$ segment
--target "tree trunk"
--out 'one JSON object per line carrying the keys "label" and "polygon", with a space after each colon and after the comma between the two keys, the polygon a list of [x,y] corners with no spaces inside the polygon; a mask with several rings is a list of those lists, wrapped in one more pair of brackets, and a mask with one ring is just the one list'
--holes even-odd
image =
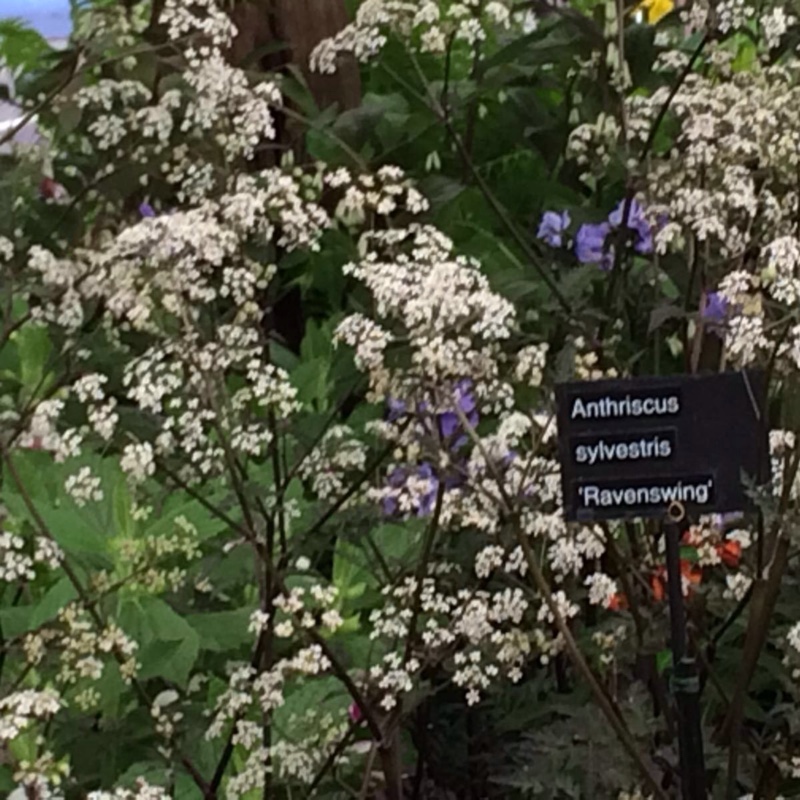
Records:
{"label": "tree trunk", "polygon": [[234,62],[240,63],[259,50],[265,52],[259,63],[267,70],[279,70],[290,63],[300,67],[318,106],[322,109],[336,103],[341,111],[356,107],[360,102],[361,88],[358,64],[351,58],[343,58],[336,73],[332,75],[320,75],[310,71],[308,63],[311,52],[321,40],[333,36],[346,26],[348,21],[344,0],[242,0],[234,6],[231,15],[239,31],[232,53]]}
{"label": "tree trunk", "polygon": [[[323,110],[334,104],[342,111],[358,106],[361,98],[360,70],[354,59],[342,59],[334,76],[312,73],[309,67],[309,55],[321,40],[335,35],[348,24],[345,0],[238,0],[231,12],[231,18],[239,31],[230,53],[233,64],[245,64],[272,72],[280,72],[290,65],[299,67],[318,107]],[[265,300],[265,327],[276,333],[289,349],[298,352],[305,330],[305,318],[301,290],[295,286],[271,301]],[[283,151],[292,150],[300,161],[304,155],[302,126],[292,124],[285,116],[276,115],[277,147],[260,153],[254,164],[263,169],[277,164]]]}

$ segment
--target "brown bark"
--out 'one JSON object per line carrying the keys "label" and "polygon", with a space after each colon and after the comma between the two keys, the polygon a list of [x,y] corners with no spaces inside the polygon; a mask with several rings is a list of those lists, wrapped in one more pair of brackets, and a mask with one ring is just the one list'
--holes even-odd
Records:
{"label": "brown bark", "polygon": [[260,61],[264,69],[279,70],[291,63],[300,67],[318,106],[323,110],[336,102],[340,111],[356,107],[360,103],[361,87],[358,66],[353,59],[342,59],[335,75],[320,75],[309,70],[309,57],[314,48],[321,40],[333,36],[346,26],[348,21],[344,0],[242,0],[233,8],[231,15],[239,31],[232,53],[234,63],[240,63],[256,52],[270,48]]}
{"label": "brown bark", "polygon": [[[323,110],[336,103],[339,112],[359,106],[361,97],[360,69],[354,59],[341,59],[336,74],[323,76],[312,72],[309,67],[310,54],[319,42],[338,33],[348,22],[345,0],[238,0],[231,11],[231,17],[238,30],[230,55],[233,64],[242,64],[272,72],[280,72],[290,65],[299,67],[317,106]],[[305,316],[300,288],[294,287],[278,297],[265,301],[265,326],[278,336],[291,350],[297,352],[305,332]],[[275,143],[278,149],[261,151],[254,165],[259,169],[276,164],[282,151],[291,150],[302,160],[304,129],[278,113],[276,119],[277,137]]]}

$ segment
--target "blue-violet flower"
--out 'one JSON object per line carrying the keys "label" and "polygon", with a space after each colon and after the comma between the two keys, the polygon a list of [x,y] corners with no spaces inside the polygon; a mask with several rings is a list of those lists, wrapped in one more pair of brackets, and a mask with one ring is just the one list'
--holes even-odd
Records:
{"label": "blue-violet flower", "polygon": [[544,240],[547,244],[553,247],[561,247],[563,242],[563,235],[569,226],[571,221],[569,213],[566,211],[561,212],[547,211],[542,216],[537,234],[537,238]]}

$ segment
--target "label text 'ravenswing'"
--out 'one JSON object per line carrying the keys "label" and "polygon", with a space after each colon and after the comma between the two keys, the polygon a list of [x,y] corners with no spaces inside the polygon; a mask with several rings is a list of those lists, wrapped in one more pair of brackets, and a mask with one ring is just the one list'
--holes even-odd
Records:
{"label": "label text 'ravenswing'", "polygon": [[577,489],[581,505],[586,508],[625,507],[633,508],[649,506],[667,506],[674,501],[704,505],[713,502],[713,477],[685,481],[681,479],[635,486],[616,485],[612,487],[593,484],[580,485]]}

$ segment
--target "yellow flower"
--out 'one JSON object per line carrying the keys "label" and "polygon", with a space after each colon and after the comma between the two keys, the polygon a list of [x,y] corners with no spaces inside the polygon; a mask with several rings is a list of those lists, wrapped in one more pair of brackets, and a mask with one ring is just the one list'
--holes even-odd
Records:
{"label": "yellow flower", "polygon": [[648,24],[653,25],[659,22],[661,19],[672,11],[674,7],[674,0],[642,0],[638,5],[634,7],[633,11],[647,11],[647,18]]}

